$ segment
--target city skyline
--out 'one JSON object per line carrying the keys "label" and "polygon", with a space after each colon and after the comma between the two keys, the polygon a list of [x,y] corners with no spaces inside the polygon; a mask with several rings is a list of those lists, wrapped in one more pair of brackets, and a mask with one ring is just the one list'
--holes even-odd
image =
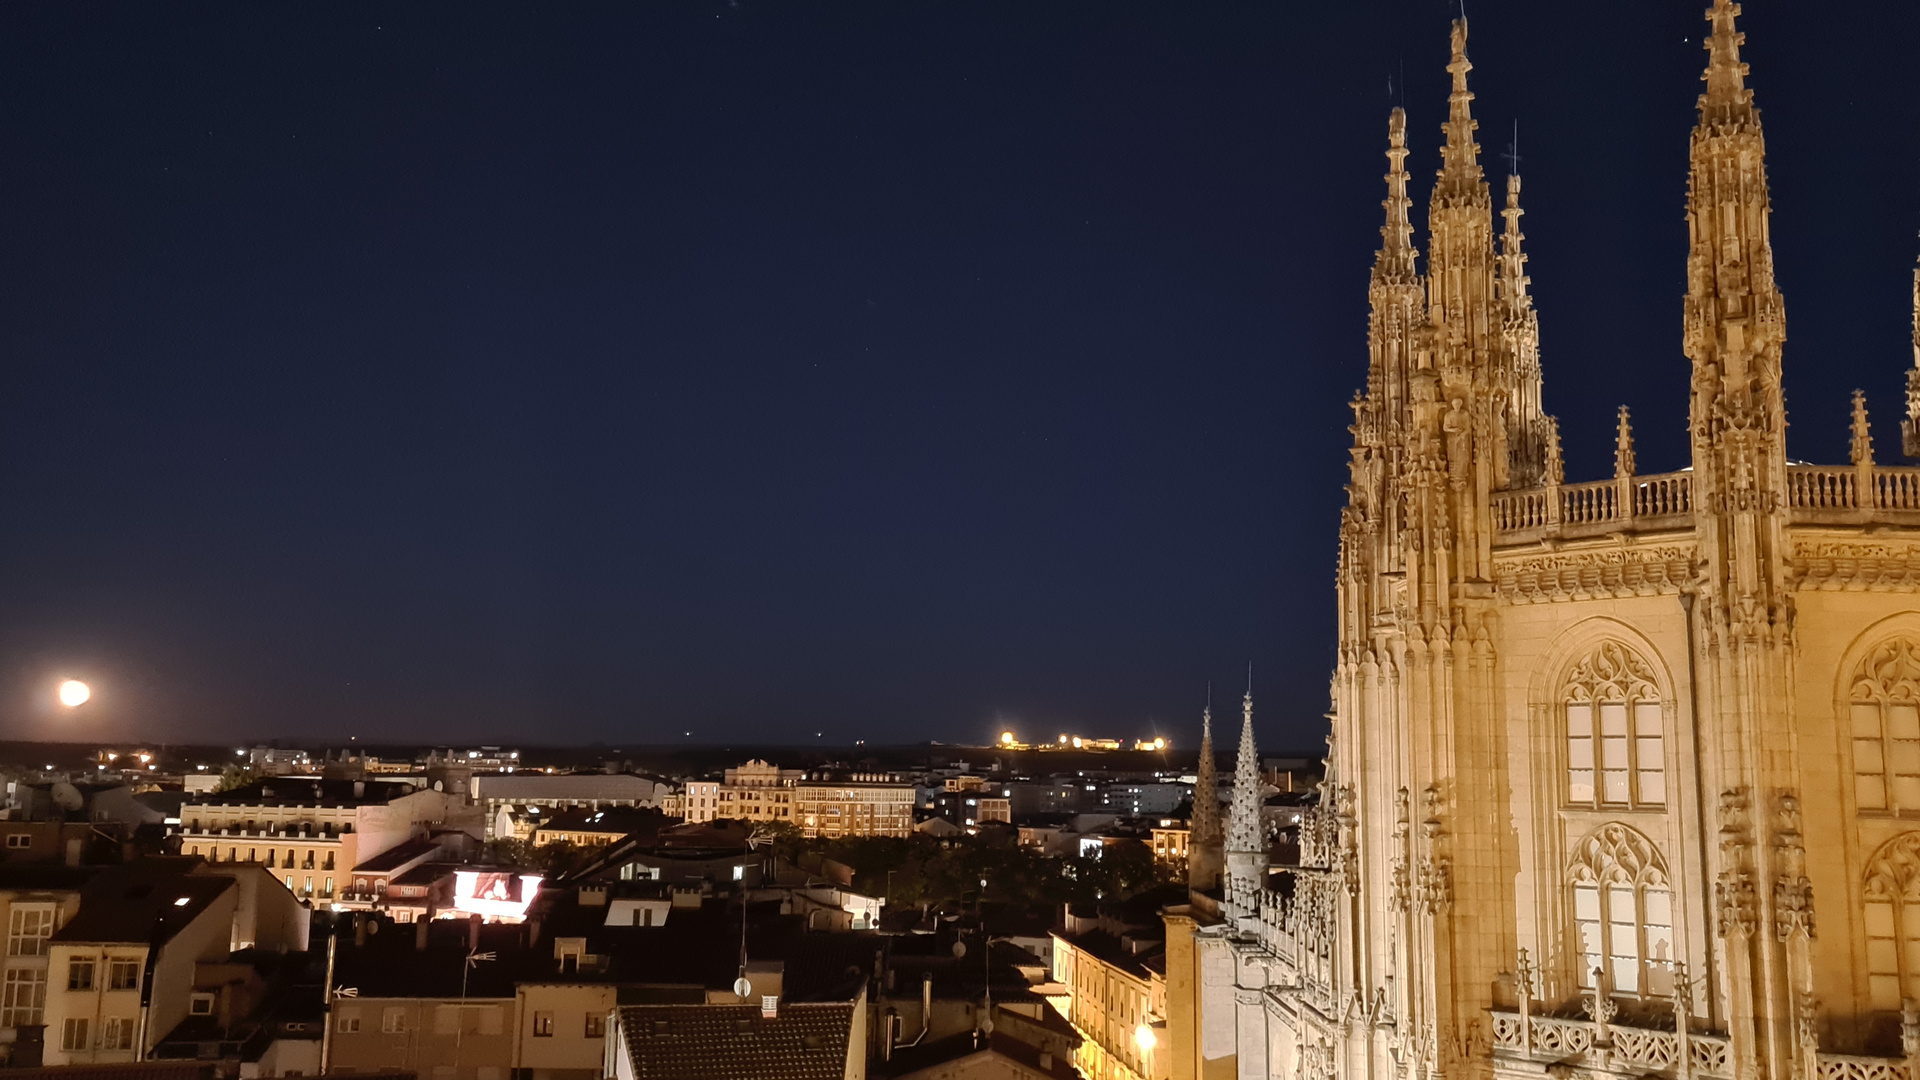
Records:
{"label": "city skyline", "polygon": [[[1234,686],[1252,660],[1266,745],[1313,747],[1333,662],[1332,571],[1348,441],[1344,403],[1363,382],[1366,260],[1379,223],[1379,139],[1389,107],[1406,103],[1416,204],[1438,164],[1447,4],[1384,0],[1332,12],[847,8],[834,15],[751,3],[510,15],[154,9],[137,19],[23,4],[5,10],[0,145],[7,148],[9,387],[0,403],[0,482],[14,508],[1,547],[0,718],[14,738],[342,739],[404,724],[424,739],[674,742],[977,740],[1067,727],[1195,742],[1204,685]],[[1497,184],[1516,120],[1549,412],[1561,417],[1569,481],[1605,478],[1614,408],[1631,405],[1644,473],[1683,465],[1686,364],[1674,326],[1684,288],[1683,170],[1700,49],[1698,3],[1624,4],[1609,17],[1485,1],[1472,12],[1481,154]],[[1909,182],[1917,114],[1899,52],[1920,15],[1890,2],[1826,13],[1755,2],[1745,17],[1770,137],[1781,287],[1795,301],[1787,373],[1790,456],[1833,461],[1847,449],[1849,392],[1866,389],[1881,460],[1894,461],[1919,196]],[[52,697],[61,678],[88,681],[94,700],[63,714]]]}

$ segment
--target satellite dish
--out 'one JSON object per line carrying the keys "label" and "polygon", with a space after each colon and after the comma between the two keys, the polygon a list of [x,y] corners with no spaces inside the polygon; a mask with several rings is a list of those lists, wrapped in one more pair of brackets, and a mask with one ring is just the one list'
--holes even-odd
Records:
{"label": "satellite dish", "polygon": [[57,781],[51,786],[49,794],[54,804],[61,809],[71,811],[80,810],[84,805],[84,797],[79,790],[67,781]]}
{"label": "satellite dish", "polygon": [[743,976],[735,981],[733,985],[733,990],[736,996],[746,1000],[750,996],[752,989],[751,983]]}
{"label": "satellite dish", "polygon": [[962,958],[966,955],[967,949],[964,941],[956,940],[953,944],[951,950],[953,955],[957,958]]}

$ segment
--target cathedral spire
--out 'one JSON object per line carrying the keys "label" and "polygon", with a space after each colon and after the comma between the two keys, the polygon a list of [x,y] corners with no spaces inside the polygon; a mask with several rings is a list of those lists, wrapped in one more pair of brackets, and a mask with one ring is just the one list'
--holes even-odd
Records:
{"label": "cathedral spire", "polygon": [[1463,17],[1452,22],[1451,42],[1452,52],[1448,70],[1452,75],[1452,91],[1449,98],[1449,118],[1444,126],[1445,142],[1442,152],[1441,186],[1465,195],[1482,182],[1482,170],[1478,160],[1479,147],[1473,136],[1478,126],[1471,113],[1471,106],[1474,96],[1468,87],[1467,75],[1473,67],[1466,54],[1468,22]]}
{"label": "cathedral spire", "polygon": [[1227,849],[1231,854],[1258,853],[1264,857],[1265,848],[1261,841],[1260,810],[1262,803],[1257,749],[1254,735],[1252,695],[1250,685],[1243,700],[1243,724],[1235,769],[1233,790],[1227,830]]}
{"label": "cathedral spire", "polygon": [[1406,121],[1404,108],[1395,107],[1390,114],[1388,159],[1391,167],[1386,177],[1388,196],[1382,205],[1386,212],[1386,220],[1381,230],[1382,244],[1376,256],[1375,279],[1384,283],[1406,283],[1414,280],[1416,252],[1412,240],[1413,231],[1409,219],[1411,201],[1408,195],[1409,174],[1406,169]]}
{"label": "cathedral spire", "polygon": [[1188,852],[1188,884],[1191,889],[1208,889],[1217,885],[1221,867],[1224,836],[1217,787],[1215,752],[1211,732],[1210,687],[1209,700],[1202,717],[1202,734],[1196,780],[1194,788]]}
{"label": "cathedral spire", "polygon": [[1748,66],[1741,61],[1739,50],[1746,36],[1735,28],[1735,20],[1742,13],[1740,5],[1729,0],[1714,0],[1713,6],[1707,13],[1707,20],[1713,25],[1704,47],[1710,53],[1708,66],[1702,77],[1708,86],[1701,99],[1703,119],[1710,108],[1721,122],[1746,119],[1757,120],[1752,104],[1752,93],[1745,85],[1745,78],[1749,72]]}

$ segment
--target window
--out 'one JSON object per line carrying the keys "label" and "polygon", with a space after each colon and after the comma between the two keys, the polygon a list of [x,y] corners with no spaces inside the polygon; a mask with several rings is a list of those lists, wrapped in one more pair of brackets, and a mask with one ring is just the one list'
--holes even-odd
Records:
{"label": "window", "polygon": [[1858,810],[1920,813],[1920,649],[1906,639],[1894,639],[1877,647],[1865,658],[1856,673],[1850,690],[1854,791]]}
{"label": "window", "polygon": [[4,986],[0,993],[0,1026],[17,1027],[39,1025],[42,1021],[47,983],[47,971],[38,969],[8,969],[5,973]]}
{"label": "window", "polygon": [[1578,948],[1578,986],[1593,988],[1596,970],[1601,972],[1611,993],[1667,996],[1673,992],[1676,955],[1670,886],[1660,854],[1646,837],[1621,823],[1604,825],[1578,844],[1571,870],[1573,938]]}
{"label": "window", "polygon": [[6,837],[6,848],[11,849],[25,849],[32,847],[32,839],[29,833],[9,833]]}
{"label": "window", "polygon": [[135,990],[139,988],[141,979],[142,965],[138,960],[111,960],[109,966],[109,990]]}
{"label": "window", "polygon": [[198,1016],[212,1015],[214,1009],[214,996],[209,993],[194,993],[190,1000],[190,1014]]}
{"label": "window", "polygon": [[105,1020],[102,1027],[101,1050],[129,1050],[133,1048],[134,1022],[131,1018],[111,1017]]}
{"label": "window", "polygon": [[66,1019],[63,1024],[61,1046],[63,1050],[74,1051],[90,1049],[88,1026],[90,1021],[86,1018],[75,1017]]}
{"label": "window", "polygon": [[95,962],[91,959],[76,959],[69,962],[68,979],[68,990],[91,990],[94,985]]}
{"label": "window", "polygon": [[358,1009],[347,1009],[341,1011],[336,1022],[336,1031],[342,1033],[356,1033],[360,1031],[361,1018]]}
{"label": "window", "polygon": [[1906,899],[1920,894],[1920,833],[1908,832],[1886,843],[1870,860],[1866,870],[1864,923],[1870,1008],[1897,1013],[1903,998],[1920,993],[1920,901]]}
{"label": "window", "polygon": [[405,1033],[408,1029],[407,1017],[405,1007],[388,1007],[383,1010],[381,1032],[392,1034]]}
{"label": "window", "polygon": [[533,1017],[533,1033],[535,1037],[551,1037],[553,1033],[554,1020],[552,1011],[535,1011]]}
{"label": "window", "polygon": [[602,1013],[588,1012],[585,1017],[584,1028],[584,1037],[595,1039],[604,1037],[606,1016]]}
{"label": "window", "polygon": [[40,956],[46,954],[47,940],[54,928],[55,910],[52,904],[34,905],[16,903],[11,905],[7,954],[11,956]]}
{"label": "window", "polygon": [[1663,806],[1666,801],[1663,712],[1651,669],[1640,657],[1619,643],[1605,641],[1570,673],[1564,705],[1567,763],[1567,798],[1570,803],[1598,806]]}

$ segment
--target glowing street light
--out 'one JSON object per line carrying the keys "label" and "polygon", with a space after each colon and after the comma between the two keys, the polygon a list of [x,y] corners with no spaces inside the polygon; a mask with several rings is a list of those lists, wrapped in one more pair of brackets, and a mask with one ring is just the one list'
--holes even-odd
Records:
{"label": "glowing street light", "polygon": [[1141,1023],[1134,1032],[1134,1039],[1143,1054],[1149,1053],[1157,1046],[1158,1038],[1151,1024]]}
{"label": "glowing street light", "polygon": [[88,701],[91,696],[91,691],[88,685],[81,681],[69,679],[59,685],[57,693],[58,699],[62,705],[71,708],[77,707]]}

